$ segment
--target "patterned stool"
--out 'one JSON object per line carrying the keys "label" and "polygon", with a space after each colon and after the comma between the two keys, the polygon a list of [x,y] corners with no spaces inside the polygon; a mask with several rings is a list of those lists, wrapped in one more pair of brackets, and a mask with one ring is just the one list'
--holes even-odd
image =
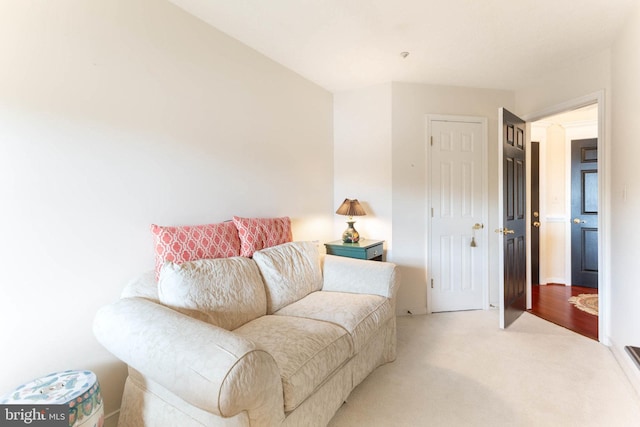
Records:
{"label": "patterned stool", "polygon": [[98,381],[96,375],[90,371],[80,371],[68,370],[68,371],[53,373],[20,386],[7,395],[0,398],[0,404],[31,405],[68,405],[68,426],[73,427],[102,427],[104,423],[104,410]]}

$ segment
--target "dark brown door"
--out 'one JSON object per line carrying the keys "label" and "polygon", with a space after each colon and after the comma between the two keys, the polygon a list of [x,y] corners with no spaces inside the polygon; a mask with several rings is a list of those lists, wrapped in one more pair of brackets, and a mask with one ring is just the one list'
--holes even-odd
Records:
{"label": "dark brown door", "polygon": [[526,206],[526,187],[525,122],[505,109],[501,109],[502,122],[503,160],[503,229],[496,230],[502,233],[504,260],[503,266],[504,282],[502,292],[501,327],[505,328],[518,318],[526,309]]}
{"label": "dark brown door", "polygon": [[539,161],[540,143],[532,140],[531,145],[531,231],[531,283],[535,285],[540,284],[539,269],[539,262],[540,252],[539,248],[540,236],[540,230],[539,195]]}
{"label": "dark brown door", "polygon": [[597,162],[598,158],[597,139],[590,139],[573,140],[571,146],[571,202],[572,218],[571,251],[572,285],[594,288],[598,288],[598,171]]}

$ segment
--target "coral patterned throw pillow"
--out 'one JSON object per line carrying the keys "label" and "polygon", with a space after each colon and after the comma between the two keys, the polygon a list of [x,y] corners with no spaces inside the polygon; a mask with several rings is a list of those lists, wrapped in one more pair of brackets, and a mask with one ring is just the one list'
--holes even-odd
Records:
{"label": "coral patterned throw pillow", "polygon": [[239,237],[241,242],[240,255],[246,257],[251,257],[255,251],[293,241],[292,240],[291,222],[289,217],[271,218],[245,218],[234,216],[233,221],[237,228]]}
{"label": "coral patterned throw pillow", "polygon": [[167,226],[151,225],[151,230],[154,236],[155,262],[156,279],[159,278],[160,270],[165,261],[169,261],[179,264],[184,262],[205,259],[223,258],[235,256],[239,256],[240,250],[240,241],[237,230],[233,222],[229,221],[223,223],[188,226]]}

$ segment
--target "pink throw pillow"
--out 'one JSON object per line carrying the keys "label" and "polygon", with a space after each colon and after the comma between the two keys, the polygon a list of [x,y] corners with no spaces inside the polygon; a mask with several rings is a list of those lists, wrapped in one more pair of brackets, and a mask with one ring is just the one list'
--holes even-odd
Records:
{"label": "pink throw pillow", "polygon": [[233,216],[233,222],[237,228],[239,237],[241,242],[240,252],[240,256],[251,257],[255,251],[293,241],[292,240],[291,222],[289,217],[273,218],[244,218]]}
{"label": "pink throw pillow", "polygon": [[159,278],[160,270],[165,261],[169,261],[179,264],[190,261],[238,256],[240,252],[240,241],[237,230],[233,222],[229,221],[223,223],[189,226],[161,226],[152,224],[151,228],[154,238],[156,279]]}

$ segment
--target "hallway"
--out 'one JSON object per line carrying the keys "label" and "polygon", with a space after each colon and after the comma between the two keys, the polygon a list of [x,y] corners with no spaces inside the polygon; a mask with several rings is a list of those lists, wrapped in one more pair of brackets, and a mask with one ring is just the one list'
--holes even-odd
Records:
{"label": "hallway", "polygon": [[556,284],[550,284],[546,285],[532,285],[532,308],[529,312],[539,317],[580,334],[598,341],[598,316],[590,314],[580,310],[567,301],[572,296],[576,296],[580,294],[590,294],[597,293],[597,289],[575,286],[568,286]]}

